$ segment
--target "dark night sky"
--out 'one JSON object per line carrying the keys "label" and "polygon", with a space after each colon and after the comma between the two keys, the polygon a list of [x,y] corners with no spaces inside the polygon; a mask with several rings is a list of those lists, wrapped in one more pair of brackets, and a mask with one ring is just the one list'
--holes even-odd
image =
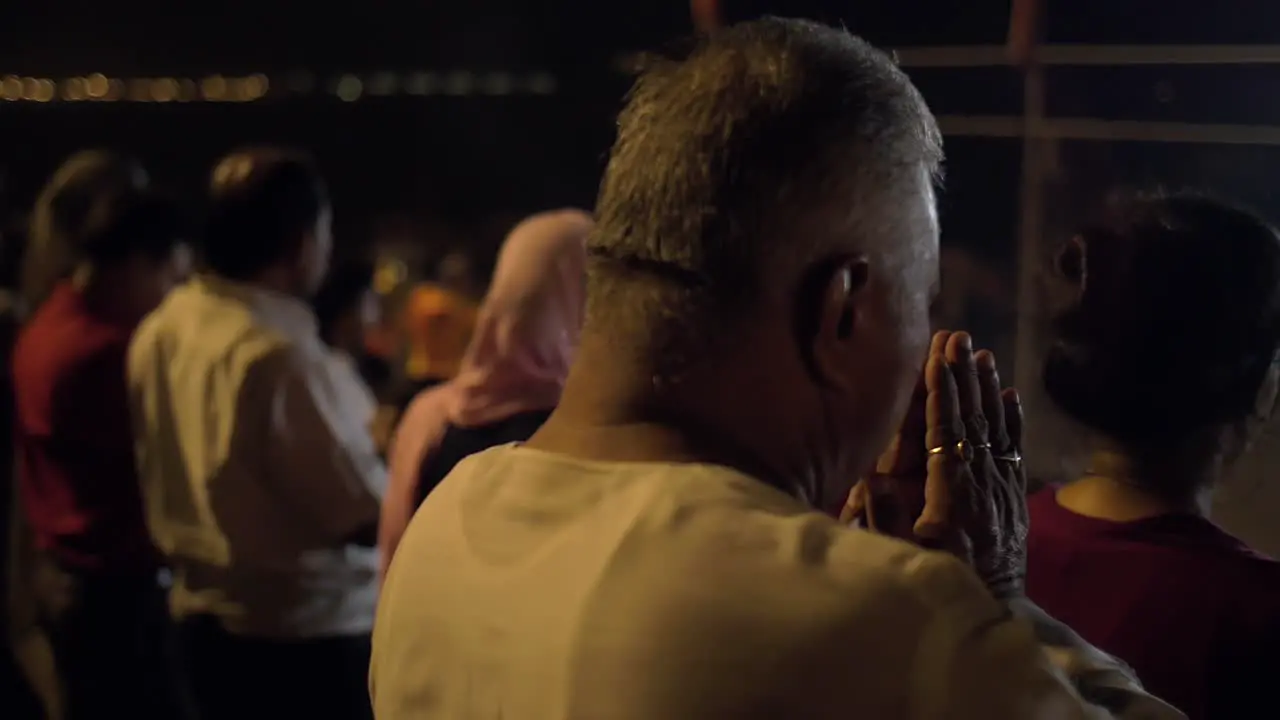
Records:
{"label": "dark night sky", "polygon": [[[690,30],[686,0],[645,0],[627,3],[590,0],[471,0],[400,2],[230,0],[200,5],[161,0],[9,2],[0,17],[0,72],[55,77],[101,72],[117,76],[139,76],[267,73],[277,77],[302,68],[322,75],[427,69],[552,71],[562,80],[556,96],[493,98],[384,98],[343,105],[330,98],[304,98],[248,105],[0,104],[0,170],[7,175],[11,202],[23,207],[62,156],[88,144],[131,148],[152,166],[157,176],[196,197],[212,160],[237,143],[269,141],[302,145],[316,152],[334,184],[340,220],[349,237],[362,236],[376,218],[390,212],[433,216],[466,226],[496,214],[508,217],[549,205],[590,203],[626,79],[610,66],[620,54],[654,45]],[[1055,70],[1051,106],[1064,115],[1228,122],[1280,122],[1280,101],[1256,89],[1273,85],[1274,70],[1138,69]],[[1049,0],[1049,38],[1055,42],[1280,43],[1280,3],[1228,0],[1216,4],[1163,0]],[[1006,31],[1008,0],[725,1],[732,16],[772,12],[841,22],[880,45],[1001,44]],[[948,236],[998,258],[1011,258],[1019,156],[1017,140],[950,139],[949,188],[942,201]],[[939,114],[1011,115],[1020,112],[1020,78],[1007,68],[915,72],[916,81]],[[1209,168],[1228,185],[1258,186],[1257,173],[1227,150],[1196,154],[1187,148],[1142,149],[1125,161],[1133,182],[1165,179]],[[1078,146],[1064,153],[1104,168],[1111,150]],[[1152,86],[1162,81],[1176,85],[1178,101],[1155,101]]]}

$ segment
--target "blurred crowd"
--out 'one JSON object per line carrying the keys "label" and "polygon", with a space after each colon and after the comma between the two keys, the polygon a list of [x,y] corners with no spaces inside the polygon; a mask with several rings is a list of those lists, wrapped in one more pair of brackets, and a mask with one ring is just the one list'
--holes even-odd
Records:
{"label": "blurred crowd", "polygon": [[720,30],[643,68],[623,110],[595,209],[541,211],[511,228],[483,293],[465,255],[446,256],[429,283],[412,287],[387,321],[370,263],[333,261],[332,204],[325,180],[308,154],[280,147],[237,148],[216,163],[196,222],[131,157],[99,149],[76,154],[55,171],[30,214],[23,252],[6,251],[0,325],[9,382],[1,384],[13,475],[6,538],[5,706],[21,717],[84,718],[701,718],[1236,718],[1266,715],[1280,634],[1280,565],[1214,525],[1207,512],[1214,489],[1274,414],[1280,389],[1280,234],[1256,213],[1194,191],[1122,197],[1063,246],[1046,281],[1051,341],[1041,371],[1044,393],[1091,438],[1088,468],[1060,486],[1041,487],[1026,475],[1020,395],[1001,384],[995,354],[953,324],[965,299],[1003,305],[1008,289],[962,254],[941,252],[935,194],[943,141],[924,99],[889,57],[844,30],[772,17]]}
{"label": "blurred crowd", "polygon": [[[12,398],[7,404],[15,472],[6,584],[10,619],[5,628],[20,670],[7,674],[14,698],[30,699],[23,716],[82,717],[124,710],[143,718],[297,713],[300,693],[313,698],[310,713],[324,717],[369,716],[365,677],[378,580],[377,539],[402,531],[420,493],[417,454],[456,417],[478,425],[554,404],[580,320],[584,242],[589,216],[567,209],[535,216],[514,230],[483,309],[466,255],[445,255],[434,281],[409,287],[395,303],[375,292],[373,264],[356,260],[332,266],[331,206],[324,180],[304,153],[265,147],[232,152],[214,168],[203,221],[193,223],[135,159],[100,149],[76,153],[53,174],[31,214],[21,261],[4,296]],[[415,399],[411,438],[392,439],[406,406]],[[387,454],[396,481],[388,489]]]}

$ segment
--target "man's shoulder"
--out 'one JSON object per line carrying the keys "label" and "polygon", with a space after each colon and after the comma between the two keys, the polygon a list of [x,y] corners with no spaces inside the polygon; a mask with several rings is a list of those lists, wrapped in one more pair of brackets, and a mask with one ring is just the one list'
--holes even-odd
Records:
{"label": "man's shoulder", "polygon": [[995,601],[970,568],[951,555],[925,549],[903,541],[861,529],[837,526],[830,533],[829,550],[824,566],[832,582],[851,595],[870,594],[886,602],[903,603],[922,619],[944,615],[957,624],[986,622],[1006,614],[1005,608]]}
{"label": "man's shoulder", "polygon": [[[130,346],[130,365],[141,365],[150,362],[170,362],[181,357],[193,366],[223,367],[229,363],[244,374],[261,366],[277,366],[290,361],[295,362],[306,355],[298,345],[270,326],[258,321],[247,308],[221,297],[199,292],[199,288],[184,286],[173,291],[157,309],[147,316],[135,331]],[[311,360],[322,363],[323,357],[318,355]]]}
{"label": "man's shoulder", "polygon": [[593,514],[598,522],[625,523],[630,528],[624,541],[631,553],[653,555],[654,571],[690,579],[700,602],[687,604],[691,612],[698,604],[714,614],[717,602],[738,602],[742,597],[757,595],[761,612],[824,617],[839,625],[858,617],[880,617],[885,611],[909,625],[938,613],[963,613],[986,619],[1004,612],[968,568],[949,555],[928,551],[900,540],[849,527],[754,478],[726,468],[704,465],[582,464],[519,447],[507,446],[487,450],[460,463],[455,473],[473,487],[495,477],[504,481],[531,462],[544,465],[539,470],[558,483],[566,472],[578,470],[615,489]]}

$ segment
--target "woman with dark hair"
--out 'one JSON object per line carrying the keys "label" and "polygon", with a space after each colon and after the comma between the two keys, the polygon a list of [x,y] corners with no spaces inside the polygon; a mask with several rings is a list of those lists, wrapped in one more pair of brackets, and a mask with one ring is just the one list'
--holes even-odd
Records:
{"label": "woman with dark hair", "polygon": [[[20,505],[36,549],[28,580],[40,624],[49,639],[67,716],[73,719],[125,714],[138,718],[183,718],[190,712],[181,675],[177,672],[164,569],[143,515],[125,373],[128,344],[138,323],[189,270],[190,255],[182,216],[173,202],[127,183],[95,177],[81,183],[73,178],[64,191],[42,194],[36,229],[68,260],[67,269],[48,276],[57,280],[20,331],[12,356],[15,442]],[[40,226],[41,211],[52,224]],[[65,168],[50,185],[57,186]]]}
{"label": "woman with dark hair", "polygon": [[1224,468],[1243,453],[1276,406],[1280,333],[1280,237],[1274,229],[1250,213],[1196,194],[1138,197],[1117,206],[1109,222],[1076,236],[1057,259],[1054,287],[1053,342],[1042,371],[1046,390],[1059,407],[1098,439],[1083,477],[1032,496],[1027,585],[1029,597],[1091,642],[1133,665],[1150,691],[1182,708],[1192,719],[1252,717],[1269,704],[1270,687],[1280,671],[1280,563],[1261,556],[1206,518],[1207,501]]}
{"label": "woman with dark hair", "polygon": [[57,282],[67,277],[76,261],[74,244],[86,233],[94,205],[104,194],[145,189],[150,184],[146,171],[137,159],[106,150],[85,150],[72,155],[59,167],[39,195],[32,213],[29,235],[22,272],[22,298],[28,310],[33,311],[52,291]]}

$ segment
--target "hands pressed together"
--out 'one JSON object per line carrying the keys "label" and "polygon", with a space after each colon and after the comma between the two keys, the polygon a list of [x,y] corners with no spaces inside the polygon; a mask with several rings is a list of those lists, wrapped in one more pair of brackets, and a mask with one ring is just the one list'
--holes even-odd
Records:
{"label": "hands pressed together", "polygon": [[937,549],[949,551],[968,562],[997,598],[1008,599],[1022,595],[1028,530],[1027,480],[1020,453],[1023,415],[1016,390],[1002,389],[993,354],[987,350],[975,351],[968,333],[941,331],[934,336],[922,377],[901,429],[877,463],[876,472],[855,485],[840,516],[845,523],[860,518],[868,528]]}

